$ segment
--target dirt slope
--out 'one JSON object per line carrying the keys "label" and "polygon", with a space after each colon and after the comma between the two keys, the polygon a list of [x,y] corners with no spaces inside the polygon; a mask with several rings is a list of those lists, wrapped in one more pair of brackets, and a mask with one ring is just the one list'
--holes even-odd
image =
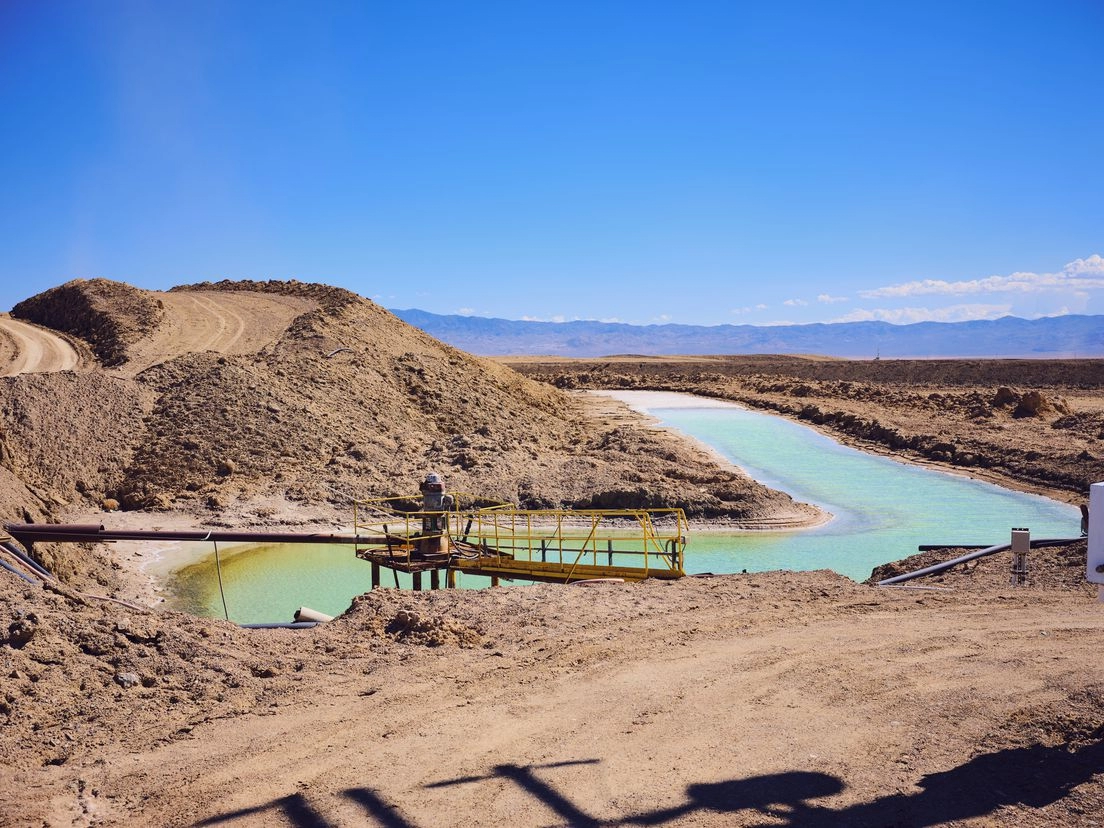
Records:
{"label": "dirt slope", "polygon": [[75,370],[82,365],[82,357],[72,343],[52,332],[30,324],[13,319],[8,314],[0,314],[0,377],[13,376],[24,373],[37,373]]}
{"label": "dirt slope", "polygon": [[317,307],[316,303],[308,298],[251,292],[189,291],[185,292],[151,292],[150,296],[161,306],[163,315],[157,327],[128,348],[125,372],[134,375],[149,367],[189,353],[209,351],[226,354],[247,354],[257,352],[280,337],[296,317]]}

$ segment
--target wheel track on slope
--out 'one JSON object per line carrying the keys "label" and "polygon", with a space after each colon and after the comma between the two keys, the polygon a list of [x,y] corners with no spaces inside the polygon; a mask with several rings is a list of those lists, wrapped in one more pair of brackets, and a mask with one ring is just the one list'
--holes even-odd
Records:
{"label": "wheel track on slope", "polygon": [[0,376],[13,376],[25,373],[40,373],[75,370],[81,365],[81,356],[70,343],[60,336],[46,329],[12,318],[4,313],[0,318]]}
{"label": "wheel track on slope", "polygon": [[314,301],[296,297],[245,292],[191,291],[156,293],[164,311],[164,316],[157,330],[131,347],[129,360],[122,370],[123,374],[134,375],[152,366],[189,353],[212,351],[227,354],[243,354],[256,352],[279,337],[295,317],[318,306]]}

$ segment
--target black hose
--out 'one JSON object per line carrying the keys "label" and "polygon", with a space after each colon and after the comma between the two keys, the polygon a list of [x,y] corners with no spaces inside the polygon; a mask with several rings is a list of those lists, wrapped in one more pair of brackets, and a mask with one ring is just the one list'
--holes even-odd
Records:
{"label": "black hose", "polygon": [[275,629],[279,628],[288,629],[303,629],[312,628],[318,625],[320,622],[274,622],[260,623],[240,624],[238,626],[244,629]]}
{"label": "black hose", "polygon": [[44,577],[51,580],[56,580],[52,574],[20,549],[14,541],[2,541],[0,545],[16,557],[35,571]]}
{"label": "black hose", "polygon": [[[910,580],[927,575],[939,573],[965,562],[1010,549],[1011,543],[1003,543],[971,552],[948,561],[937,564],[914,571],[878,581],[877,586],[886,586]],[[1042,539],[1030,541],[1030,548],[1038,548],[1071,545],[1085,540],[1080,538]]]}

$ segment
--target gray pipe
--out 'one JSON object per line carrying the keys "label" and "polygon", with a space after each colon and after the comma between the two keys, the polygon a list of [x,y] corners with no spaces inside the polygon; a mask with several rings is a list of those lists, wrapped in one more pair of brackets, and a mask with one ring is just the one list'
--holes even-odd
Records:
{"label": "gray pipe", "polygon": [[2,541],[0,546],[8,551],[39,574],[48,579],[56,580],[52,574],[19,548],[14,541]]}
{"label": "gray pipe", "polygon": [[0,560],[0,567],[12,573],[35,586],[41,586],[40,582],[36,580],[9,564],[2,560]]}
{"label": "gray pipe", "polygon": [[[941,572],[963,563],[1009,549],[1011,543],[1003,543],[971,552],[951,560],[879,581],[876,586],[886,586]],[[1045,539],[1033,540],[1029,543],[1031,548],[1038,548],[1056,546],[1066,546],[1083,541],[1083,538],[1061,538],[1057,539]]]}

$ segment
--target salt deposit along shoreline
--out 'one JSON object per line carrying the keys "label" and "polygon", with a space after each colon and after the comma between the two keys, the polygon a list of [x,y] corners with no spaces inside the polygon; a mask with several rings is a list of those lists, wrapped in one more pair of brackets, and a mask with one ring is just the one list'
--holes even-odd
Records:
{"label": "salt deposit along shoreline", "polygon": [[[875,442],[857,439],[839,431],[825,428],[813,422],[800,419],[780,411],[752,407],[737,401],[679,391],[621,390],[589,390],[582,393],[601,396],[616,400],[658,424],[659,420],[647,412],[649,408],[693,409],[734,408],[795,423],[825,436],[833,441],[868,454],[889,458],[902,464],[933,470],[949,475],[984,482],[1007,490],[1042,496],[1059,503],[1078,503],[1088,496],[1073,496],[1070,492],[1027,482],[979,467],[966,468],[922,457],[906,455]],[[746,472],[708,445],[688,435],[682,435],[676,428],[673,432],[695,442],[729,467],[734,467],[742,473]],[[670,431],[670,427],[658,426]]]}

